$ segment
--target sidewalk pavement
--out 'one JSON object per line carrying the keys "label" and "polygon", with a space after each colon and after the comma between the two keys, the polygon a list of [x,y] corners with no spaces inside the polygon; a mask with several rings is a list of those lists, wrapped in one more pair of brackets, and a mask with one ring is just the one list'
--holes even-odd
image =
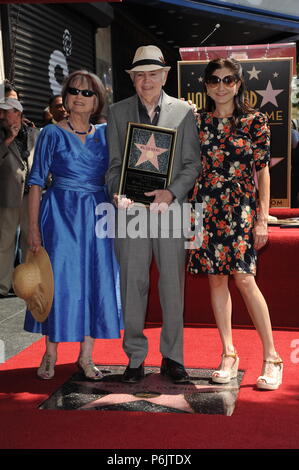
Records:
{"label": "sidewalk pavement", "polygon": [[0,363],[6,362],[10,358],[14,356],[42,337],[40,334],[34,334],[26,332],[23,328],[25,313],[25,303],[22,299],[12,296],[11,297],[0,299]]}

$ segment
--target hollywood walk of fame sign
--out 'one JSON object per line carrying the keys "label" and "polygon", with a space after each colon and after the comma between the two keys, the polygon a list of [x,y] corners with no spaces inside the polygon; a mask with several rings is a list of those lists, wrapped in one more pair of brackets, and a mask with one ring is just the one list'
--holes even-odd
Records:
{"label": "hollywood walk of fame sign", "polygon": [[[246,96],[251,107],[259,110],[267,115],[271,131],[271,159],[270,164],[271,186],[271,207],[290,207],[291,140],[291,107],[290,92],[293,63],[293,59],[289,57],[272,58],[238,59],[242,64],[247,92]],[[203,87],[204,70],[208,62],[203,60],[178,62],[178,74],[179,96],[195,103],[199,110],[204,109],[206,97]]]}
{"label": "hollywood walk of fame sign", "polygon": [[128,122],[126,142],[121,176],[119,190],[119,195],[123,195],[137,203],[148,205],[154,200],[154,197],[147,196],[143,193],[159,189],[166,189],[170,183],[171,179],[175,146],[177,130],[173,129],[163,128],[150,125]]}

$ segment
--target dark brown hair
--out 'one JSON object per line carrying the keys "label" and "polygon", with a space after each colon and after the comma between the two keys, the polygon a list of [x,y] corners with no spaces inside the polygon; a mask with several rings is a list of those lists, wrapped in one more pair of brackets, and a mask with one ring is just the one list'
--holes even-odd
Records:
{"label": "dark brown hair", "polygon": [[[226,68],[230,69],[232,73],[237,80],[241,82],[237,93],[234,97],[234,110],[233,115],[236,126],[240,117],[243,115],[253,111],[253,110],[245,99],[245,85],[243,72],[241,64],[236,60],[232,58],[218,58],[209,62],[204,72],[204,91],[207,92],[206,84],[209,80],[210,77],[217,69]],[[215,111],[215,104],[213,99],[207,94],[205,110],[211,112]]]}
{"label": "dark brown hair", "polygon": [[95,92],[96,96],[96,104],[94,109],[92,113],[92,116],[100,114],[102,110],[105,103],[106,97],[106,91],[104,86],[102,82],[98,76],[86,70],[77,70],[70,74],[67,78],[63,85],[61,94],[64,106],[68,112],[67,98],[68,92],[68,87],[73,87],[76,83],[79,84],[84,80],[86,80],[88,84],[89,89]]}

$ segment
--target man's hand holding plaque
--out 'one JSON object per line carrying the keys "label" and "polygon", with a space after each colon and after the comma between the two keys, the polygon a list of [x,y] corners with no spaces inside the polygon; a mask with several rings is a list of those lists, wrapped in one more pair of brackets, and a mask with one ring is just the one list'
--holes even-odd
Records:
{"label": "man's hand holding plaque", "polygon": [[155,197],[154,201],[152,202],[150,206],[150,210],[154,212],[163,212],[167,211],[168,207],[172,202],[174,198],[173,194],[169,190],[165,189],[166,190],[155,190],[150,192],[146,192],[145,195],[150,197],[153,196]]}
{"label": "man's hand holding plaque", "polygon": [[[173,201],[174,197],[170,190],[156,190],[149,192],[144,192],[145,196],[149,197],[153,197],[155,198],[150,205],[150,210],[154,212],[165,212],[168,208],[168,207]],[[134,201],[121,195],[114,194],[113,199],[115,206],[119,209],[128,209],[134,205]]]}

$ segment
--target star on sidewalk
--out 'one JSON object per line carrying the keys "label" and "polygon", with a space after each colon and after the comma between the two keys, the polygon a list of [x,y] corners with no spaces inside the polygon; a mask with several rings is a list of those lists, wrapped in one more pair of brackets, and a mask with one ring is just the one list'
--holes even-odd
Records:
{"label": "star on sidewalk", "polygon": [[194,413],[194,410],[190,406],[186,400],[183,394],[180,394],[175,396],[171,396],[171,402],[169,402],[169,395],[161,395],[157,397],[151,398],[145,398],[137,397],[131,394],[110,394],[97,399],[90,403],[79,408],[80,410],[113,405],[118,405],[141,401],[145,401],[153,404],[179,409],[181,412]]}
{"label": "star on sidewalk", "polygon": [[[157,393],[158,396],[146,396],[147,394],[138,393],[132,391],[131,393],[125,388],[121,391],[124,393],[118,393],[117,387],[111,387],[111,384],[99,383],[96,384],[96,388],[107,391],[107,394],[81,406],[77,409],[84,410],[99,408],[114,405],[119,406],[140,401],[147,402],[173,409],[176,409],[182,412],[195,414],[195,410],[191,407],[186,398],[186,393],[193,394],[197,392],[205,393],[209,393],[213,392],[218,394],[221,393],[226,395],[221,395],[230,406],[234,404],[235,400],[234,394],[238,392],[238,387],[234,386],[216,385],[218,386],[210,386],[194,384],[189,386],[177,386],[172,388],[176,389],[169,393],[169,383],[165,384],[165,393]],[[147,395],[154,395],[160,388],[160,392],[164,389],[163,385],[162,387],[153,387],[155,391]],[[88,384],[87,382],[86,386],[95,389],[94,384]]]}
{"label": "star on sidewalk", "polygon": [[150,138],[147,143],[148,144],[139,144],[135,143],[136,147],[141,151],[141,154],[135,166],[138,166],[143,163],[149,161],[158,171],[159,169],[159,164],[158,159],[157,157],[161,154],[163,153],[168,149],[157,147],[155,141],[154,134],[151,134]]}
{"label": "star on sidewalk", "polygon": [[86,380],[83,373],[77,372],[61,387],[44,402],[40,405],[39,409],[65,409],[109,411],[148,412],[154,413],[215,414],[230,416],[233,414],[238,397],[243,371],[238,371],[238,377],[227,384],[213,384],[210,380],[212,369],[203,369],[193,368],[187,369],[190,379],[187,383],[176,384],[160,374],[160,367],[147,366],[144,380],[135,384],[121,382],[121,378],[126,366],[120,365],[97,365],[105,376],[101,381],[93,382]]}
{"label": "star on sidewalk", "polygon": [[259,79],[258,74],[261,73],[261,70],[257,70],[255,67],[254,65],[251,71],[247,71],[247,72],[250,76],[249,80],[253,79],[254,78],[258,80]]}
{"label": "star on sidewalk", "polygon": [[260,106],[261,108],[269,102],[271,102],[274,106],[278,107],[276,96],[283,92],[285,90],[281,89],[275,90],[273,89],[271,81],[269,79],[266,90],[256,90],[256,93],[260,94],[263,98],[262,102]]}

